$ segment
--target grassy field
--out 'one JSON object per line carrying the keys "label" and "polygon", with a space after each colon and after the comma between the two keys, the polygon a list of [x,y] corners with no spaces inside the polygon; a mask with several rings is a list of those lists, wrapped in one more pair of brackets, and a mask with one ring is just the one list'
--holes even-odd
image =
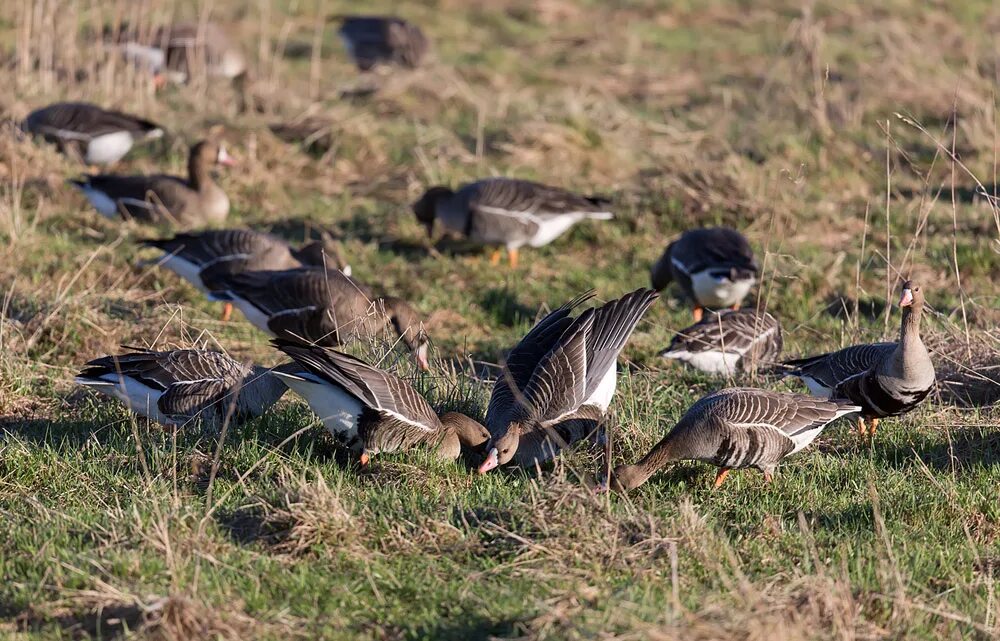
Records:
{"label": "grassy field", "polygon": [[[218,437],[161,428],[71,384],[79,364],[127,345],[210,346],[270,366],[281,359],[241,317],[222,324],[217,306],[167,272],[134,266],[144,256],[132,240],[156,232],[104,220],[63,183],[84,168],[6,129],[0,144],[0,637],[19,639],[679,639],[989,639],[999,635],[1000,481],[1000,216],[992,196],[996,189],[1000,10],[989,0],[939,3],[707,2],[516,0],[365,4],[366,12],[395,11],[424,27],[434,43],[433,60],[420,70],[359,79],[322,16],[359,10],[351,2],[240,2],[52,3],[39,0],[0,7],[0,42],[7,53],[0,108],[11,119],[56,99],[85,99],[143,114],[170,129],[166,142],[133,152],[121,171],[183,171],[186,144],[219,125],[242,164],[220,177],[234,205],[230,223],[268,229],[297,241],[326,230],[340,238],[356,278],[412,301],[423,312],[433,343],[431,373],[418,376],[399,353],[382,362],[415,379],[437,408],[484,413],[490,383],[482,376],[543,312],[592,287],[602,301],[648,284],[648,267],[674,235],[693,226],[726,223],[744,229],[765,266],[756,301],[783,320],[787,356],[896,336],[899,315],[892,305],[901,275],[920,279],[932,310],[923,324],[941,385],[915,413],[884,423],[873,443],[861,440],[844,420],[780,469],[771,486],[755,471],[734,473],[719,491],[710,490],[715,469],[693,463],[672,466],[629,496],[593,495],[580,481],[595,465],[582,447],[542,473],[503,472],[477,477],[462,465],[437,463],[422,451],[378,457],[367,471],[350,466],[301,400],[289,394],[270,415]],[[617,216],[613,222],[584,224],[550,247],[523,252],[518,270],[490,267],[487,252],[436,239],[433,246],[408,209],[425,187],[491,175],[529,178],[614,197]],[[199,9],[232,28],[253,59],[253,111],[238,114],[231,88],[196,83],[157,94],[121,65],[99,66],[85,34],[114,19],[151,20],[197,16]],[[736,382],[796,389],[795,382],[726,381],[674,366],[655,356],[691,313],[671,290],[648,313],[625,350],[614,409],[615,461],[635,461],[701,394]],[[308,148],[270,133],[274,123],[314,137]],[[374,96],[353,95],[371,81],[380,85]]]}

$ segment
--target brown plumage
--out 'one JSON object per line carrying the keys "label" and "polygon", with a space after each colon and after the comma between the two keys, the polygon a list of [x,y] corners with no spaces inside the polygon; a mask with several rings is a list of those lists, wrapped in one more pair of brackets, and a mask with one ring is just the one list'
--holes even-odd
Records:
{"label": "brown plumage", "polygon": [[30,133],[58,146],[60,151],[89,164],[113,164],[122,158],[136,142],[163,137],[164,132],[157,124],[122,112],[103,109],[93,104],[81,102],[63,102],[49,105],[31,112],[24,121],[23,128]]}
{"label": "brown plumage", "polygon": [[765,364],[774,363],[779,356],[783,345],[781,327],[776,318],[769,313],[752,309],[743,309],[708,313],[702,321],[680,331],[673,339],[669,347],[660,353],[662,357],[679,360],[708,373],[729,375]]}

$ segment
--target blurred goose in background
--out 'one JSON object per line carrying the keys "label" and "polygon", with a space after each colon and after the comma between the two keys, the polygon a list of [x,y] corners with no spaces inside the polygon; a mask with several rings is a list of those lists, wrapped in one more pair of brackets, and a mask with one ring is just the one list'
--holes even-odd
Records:
{"label": "blurred goose in background", "polygon": [[[614,216],[607,208],[609,200],[598,197],[581,196],[565,190],[528,181],[503,178],[489,178],[466,184],[454,191],[444,186],[430,187],[413,206],[414,214],[432,235],[435,221],[440,220],[445,229],[462,235],[469,240],[481,244],[506,246],[511,267],[517,267],[519,248],[525,245],[537,247],[549,244],[577,223],[586,219],[607,220]],[[491,264],[498,265],[501,253],[497,248],[491,259]]]}
{"label": "blurred goose in background", "polygon": [[302,268],[280,271],[261,271],[214,275],[209,285],[214,289],[209,298],[215,300],[230,302],[242,312],[253,325],[272,336],[297,342],[331,347],[345,343],[353,338],[371,336],[391,325],[414,356],[418,366],[424,370],[428,369],[428,338],[419,315],[410,304],[400,298],[374,295],[368,288],[335,269]]}
{"label": "blurred goose in background", "polygon": [[651,268],[652,288],[658,291],[663,289],[672,281],[676,281],[694,304],[693,313],[695,322],[701,321],[704,308],[738,308],[756,281],[759,270],[753,251],[745,237],[736,230],[726,227],[692,229],[683,233],[678,240],[670,243],[661,257]]}
{"label": "blurred goose in background", "polygon": [[658,297],[652,290],[640,289],[621,298],[587,310],[574,319],[570,317],[571,311],[593,295],[589,293],[571,301],[543,318],[510,352],[494,386],[484,422],[491,435],[486,458],[479,469],[481,474],[507,462],[523,467],[542,463],[554,457],[561,449],[587,437],[598,440],[617,384],[617,357],[640,319]]}
{"label": "blurred goose in background", "polygon": [[708,313],[700,322],[680,331],[672,340],[670,346],[658,354],[662,357],[679,360],[697,369],[711,374],[730,375],[740,371],[749,371],[763,364],[774,363],[779,356],[783,345],[781,328],[777,319],[769,313],[752,309],[742,309]]}
{"label": "blurred goose in background", "polygon": [[103,109],[93,104],[81,102],[63,102],[49,105],[31,112],[21,126],[24,130],[49,142],[57,145],[61,152],[74,157],[89,165],[107,165],[116,163],[138,142],[161,138],[165,132],[157,124],[122,112]]}
{"label": "blurred goose in background", "polygon": [[[147,261],[166,267],[207,295],[215,288],[209,285],[221,275],[252,271],[277,271],[307,266],[336,268],[349,276],[351,272],[337,245],[327,236],[322,240],[312,242],[295,249],[284,240],[268,233],[245,229],[224,229],[180,234],[168,238],[140,240],[142,245],[160,250],[163,254],[157,261]],[[226,302],[222,320],[228,320],[233,305]]]}
{"label": "blurred goose in background", "polygon": [[180,228],[189,228],[221,223],[228,215],[230,203],[225,193],[213,180],[210,170],[214,164],[233,166],[235,162],[222,143],[210,139],[199,142],[191,148],[188,165],[189,175],[187,179],[165,175],[122,175],[102,174],[86,176],[70,182],[82,192],[98,212],[109,218],[124,217],[146,223],[165,224]]}
{"label": "blurred goose in background", "polygon": [[188,82],[194,74],[203,72],[207,77],[228,79],[238,84],[244,80],[247,70],[247,58],[242,48],[231,39],[225,29],[213,22],[197,23],[182,22],[161,27],[148,34],[143,34],[131,29],[127,25],[107,34],[120,49],[125,58],[142,69],[154,74],[158,87],[168,82],[180,84]]}
{"label": "blurred goose in background", "polygon": [[418,27],[398,17],[386,16],[333,16],[331,20],[338,20],[342,22],[338,32],[349,55],[360,71],[369,71],[378,64],[393,64],[409,68],[417,67],[428,51],[428,40]]}
{"label": "blurred goose in background", "polygon": [[825,397],[840,397],[849,399],[863,408],[858,424],[860,434],[874,436],[880,419],[900,415],[910,411],[926,398],[933,386],[936,378],[932,360],[920,337],[920,321],[925,300],[920,285],[911,280],[903,284],[899,304],[903,310],[898,341],[851,346],[834,352],[784,362],[786,375],[799,377],[814,395]]}
{"label": "blurred goose in background", "polygon": [[684,460],[702,461],[721,467],[713,486],[719,488],[731,469],[753,467],[763,471],[766,481],[770,482],[777,464],[785,458],[807,447],[829,423],[846,414],[859,411],[860,407],[846,400],[827,400],[800,394],[786,393],[750,388],[731,388],[711,393],[695,403],[665,437],[647,454],[634,465],[622,465],[615,468],[610,476],[609,487],[616,491],[625,491],[640,486],[667,463]]}
{"label": "blurred goose in background", "polygon": [[228,419],[239,422],[260,416],[284,394],[286,386],[272,374],[276,371],[259,366],[242,364],[219,352],[193,349],[166,351],[141,350],[136,352],[99,358],[88,362],[77,376],[75,382],[122,401],[132,411],[165,425],[179,426],[196,419],[211,427],[219,427]]}
{"label": "blurred goose in background", "polygon": [[440,458],[450,461],[458,458],[463,447],[475,450],[483,448],[490,435],[480,423],[457,412],[448,412],[439,417],[427,402],[408,382],[353,357],[330,349],[275,338],[272,344],[297,362],[299,368],[276,373],[288,386],[305,399],[330,432],[358,456],[362,465],[366,465],[371,457],[379,453],[407,449],[420,445],[432,447]]}

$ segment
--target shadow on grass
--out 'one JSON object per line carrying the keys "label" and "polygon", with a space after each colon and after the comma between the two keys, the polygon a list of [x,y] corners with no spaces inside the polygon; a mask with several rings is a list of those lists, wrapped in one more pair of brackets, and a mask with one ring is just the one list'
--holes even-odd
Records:
{"label": "shadow on grass", "polygon": [[512,327],[520,323],[533,321],[537,310],[518,301],[516,292],[509,288],[493,288],[485,291],[478,301],[479,305],[499,324],[506,327]]}
{"label": "shadow on grass", "polygon": [[891,447],[877,448],[876,452],[889,466],[910,465],[914,455],[932,470],[941,472],[962,471],[972,468],[995,467],[1000,463],[1000,432],[985,426],[971,426],[940,433],[941,442],[915,447]]}
{"label": "shadow on grass", "polygon": [[114,604],[106,606],[95,612],[82,612],[53,616],[45,615],[30,606],[15,613],[0,603],[0,620],[10,621],[14,630],[24,634],[40,633],[57,629],[68,638],[79,639],[97,639],[108,640],[124,638],[127,632],[138,630],[148,619],[140,606],[133,604]]}

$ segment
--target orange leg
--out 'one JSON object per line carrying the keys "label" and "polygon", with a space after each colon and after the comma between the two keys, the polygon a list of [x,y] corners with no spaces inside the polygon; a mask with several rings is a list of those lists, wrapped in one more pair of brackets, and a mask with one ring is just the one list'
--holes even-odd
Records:
{"label": "orange leg", "polygon": [[491,255],[490,260],[490,265],[495,266],[499,265],[502,253],[500,249],[496,249]]}
{"label": "orange leg", "polygon": [[765,482],[769,484],[773,482],[773,472],[769,470],[765,470],[764,473],[764,478]]}
{"label": "orange leg", "polygon": [[879,422],[880,418],[874,418],[870,420],[870,436],[874,438]]}
{"label": "orange leg", "polygon": [[364,467],[368,465],[370,461],[370,457],[367,452],[363,451],[360,456],[359,460],[362,467]]}
{"label": "orange leg", "polygon": [[740,303],[736,303],[729,308],[734,311],[740,309]]}
{"label": "orange leg", "polygon": [[704,310],[701,306],[697,305],[693,309],[693,318],[696,323],[702,321]]}
{"label": "orange leg", "polygon": [[223,311],[221,317],[222,322],[229,322],[233,309],[233,303],[225,302],[223,307]]}
{"label": "orange leg", "polygon": [[516,248],[508,249],[508,255],[509,261],[511,268],[516,269],[519,263],[519,250]]}
{"label": "orange leg", "polygon": [[713,489],[718,489],[723,483],[730,472],[732,468],[721,468],[714,482]]}
{"label": "orange leg", "polygon": [[863,437],[867,436],[867,428],[865,420],[863,417],[858,417],[858,428],[859,434]]}

